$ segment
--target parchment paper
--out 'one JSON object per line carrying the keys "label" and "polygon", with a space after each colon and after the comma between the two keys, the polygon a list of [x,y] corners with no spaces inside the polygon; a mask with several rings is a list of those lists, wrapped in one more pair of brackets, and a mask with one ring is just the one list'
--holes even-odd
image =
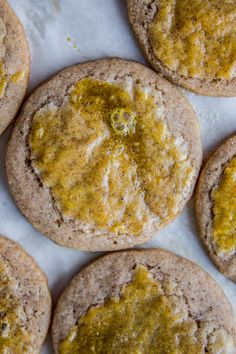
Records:
{"label": "parchment paper", "polygon": [[[30,46],[32,63],[30,91],[43,80],[48,78],[62,68],[91,59],[116,56],[133,59],[146,63],[132,35],[128,22],[125,0],[9,0],[24,25]],[[17,208],[8,191],[4,167],[6,144],[11,130],[11,126],[0,139],[0,233],[19,242],[35,259],[48,276],[50,288],[52,292],[54,303],[71,277],[80,270],[82,266],[98,255],[59,247],[35,230],[26,220]],[[198,239],[193,209],[193,203],[191,200],[183,214],[170,225],[157,234],[153,239],[141,247],[163,247],[196,262],[211,274],[222,287],[236,311],[236,285],[218,272],[206,255]],[[236,98],[216,98],[202,97],[191,93],[185,92],[197,113],[200,123],[205,156],[227,136],[236,132]],[[52,353],[52,349],[49,338],[42,353],[46,354]]]}

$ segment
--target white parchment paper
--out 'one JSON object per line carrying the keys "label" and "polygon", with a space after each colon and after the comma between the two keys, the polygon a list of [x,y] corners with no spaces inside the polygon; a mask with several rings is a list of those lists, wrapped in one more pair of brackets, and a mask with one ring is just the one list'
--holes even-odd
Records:
{"label": "white parchment paper", "polygon": [[[132,35],[128,22],[125,0],[9,0],[24,25],[30,46],[32,63],[30,91],[38,84],[64,67],[91,59],[116,56],[133,59],[146,63]],[[52,292],[54,303],[65,286],[74,274],[78,272],[84,264],[95,258],[97,254],[82,252],[63,248],[54,244],[34,229],[21,214],[10,195],[7,187],[4,166],[6,144],[11,131],[11,126],[0,139],[0,233],[20,243],[35,259],[48,276],[50,288]],[[191,200],[183,214],[170,225],[157,234],[150,242],[146,243],[143,247],[163,247],[196,262],[211,274],[222,287],[236,311],[236,285],[218,272],[206,255],[198,239],[193,209],[193,204]],[[200,123],[205,156],[212,149],[226,137],[230,134],[236,133],[236,98],[215,98],[203,97],[190,93],[185,92],[197,113]],[[53,353],[49,338],[41,353],[45,354]]]}

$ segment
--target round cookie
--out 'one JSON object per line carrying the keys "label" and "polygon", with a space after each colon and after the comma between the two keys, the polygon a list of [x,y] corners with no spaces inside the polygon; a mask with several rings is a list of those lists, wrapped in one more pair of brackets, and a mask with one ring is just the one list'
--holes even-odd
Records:
{"label": "round cookie", "polygon": [[14,118],[18,111],[24,98],[28,86],[30,71],[30,58],[28,45],[23,28],[16,14],[6,0],[0,0],[0,134],[4,131]]}
{"label": "round cookie", "polygon": [[80,273],[76,275],[62,294],[56,306],[52,326],[53,345],[55,354],[74,353],[117,353],[140,352],[144,353],[167,354],[171,352],[192,353],[199,354],[205,351],[212,354],[223,353],[234,353],[236,349],[235,320],[231,306],[220,287],[213,278],[197,265],[188,260],[161,249],[137,250],[117,252],[103,256],[83,269]]}
{"label": "round cookie", "polygon": [[236,96],[235,56],[235,48],[236,44],[235,37],[235,20],[236,18],[235,1],[207,0],[194,1],[182,0],[175,1],[169,0],[127,0],[128,11],[130,23],[134,33],[145,56],[155,70],[159,72],[169,80],[187,89],[203,95],[220,96]]}
{"label": "round cookie", "polygon": [[202,153],[198,121],[190,105],[185,98],[175,87],[141,64],[120,59],[105,59],[81,64],[64,70],[37,88],[24,105],[9,142],[6,160],[6,168],[10,190],[17,204],[32,225],[60,245],[93,251],[102,250],[123,249],[148,240],[158,230],[172,220],[181,212],[192,193],[201,163]]}
{"label": "round cookie", "polygon": [[51,316],[51,296],[49,291],[47,278],[35,262],[33,258],[26,253],[18,244],[4,237],[0,236],[0,334],[0,352],[19,353],[40,353],[42,347],[48,332]]}
{"label": "round cookie", "polygon": [[236,135],[226,141],[210,156],[201,173],[196,190],[196,213],[200,237],[212,260],[220,271],[236,283],[236,236],[235,232],[236,222],[235,197],[236,189],[235,177],[236,169]]}

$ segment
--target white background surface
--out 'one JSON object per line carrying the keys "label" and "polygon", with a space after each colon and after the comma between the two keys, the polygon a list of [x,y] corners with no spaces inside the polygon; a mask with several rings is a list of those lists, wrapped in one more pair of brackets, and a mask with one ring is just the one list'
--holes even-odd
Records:
{"label": "white background surface", "polygon": [[[125,0],[9,0],[24,25],[30,46],[32,63],[30,90],[59,70],[67,66],[88,60],[105,57],[118,56],[145,62],[129,28],[126,9]],[[47,275],[54,302],[71,277],[80,270],[82,266],[98,255],[59,247],[35,230],[25,219],[15,205],[7,188],[4,164],[6,145],[11,130],[11,126],[0,139],[0,233],[17,241],[33,256]],[[193,210],[193,204],[191,200],[183,214],[170,225],[164,229],[142,247],[155,247],[160,246],[186,257],[196,262],[205,269],[220,283],[236,311],[236,285],[219,273],[209,260],[198,239]],[[236,98],[217,98],[201,97],[190,93],[186,93],[194,107],[200,121],[203,145],[205,155],[228,135],[236,132]],[[49,339],[42,353],[53,353]],[[71,42],[67,42],[67,37],[71,37]]]}

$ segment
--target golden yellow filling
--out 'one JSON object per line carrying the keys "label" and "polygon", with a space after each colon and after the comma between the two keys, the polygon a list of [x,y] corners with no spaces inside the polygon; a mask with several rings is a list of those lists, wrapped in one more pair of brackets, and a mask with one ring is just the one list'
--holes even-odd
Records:
{"label": "golden yellow filling", "polygon": [[0,64],[0,97],[1,99],[4,95],[8,80],[7,82],[7,76],[4,69],[3,64]]}
{"label": "golden yellow filling", "polygon": [[10,79],[13,84],[17,84],[19,82],[24,79],[25,73],[22,69],[21,71],[18,71],[12,75],[11,75]]}
{"label": "golden yellow filling", "polygon": [[100,354],[104,353],[109,354],[171,354],[202,354],[207,347],[209,353],[218,353],[218,350],[225,347],[225,340],[221,338],[217,338],[211,342],[209,338],[213,330],[207,323],[199,323],[187,315],[187,310],[175,305],[178,303],[178,297],[171,295],[165,295],[158,281],[154,280],[145,266],[138,266],[135,271],[135,275],[131,282],[123,286],[121,293],[119,298],[113,298],[106,300],[103,305],[91,308],[86,314],[79,319],[77,324],[72,327],[66,339],[59,344],[59,354]]}
{"label": "golden yellow filling", "polygon": [[5,71],[7,71],[5,67],[5,55],[6,50],[5,46],[4,41],[7,35],[7,30],[6,26],[1,17],[0,18],[0,99],[4,97],[6,91],[7,85],[12,82],[15,86],[17,84],[24,78],[25,74],[24,70],[20,70],[12,74],[9,74]]}
{"label": "golden yellow filling", "polygon": [[2,63],[0,63],[0,98],[3,98],[6,90],[7,85],[11,82],[15,85],[19,83],[24,78],[25,74],[26,73],[22,70],[10,75],[7,74],[4,68],[4,64]]}
{"label": "golden yellow filling", "polygon": [[149,34],[149,38],[156,57],[162,61],[169,70],[176,71],[180,75],[187,77],[215,79],[233,79],[236,75],[236,0],[158,0],[158,10],[154,22],[150,25]]}
{"label": "golden yellow filling", "polygon": [[233,252],[236,248],[236,158],[233,158],[228,164],[224,170],[223,175],[218,186],[212,191],[212,200],[214,204],[213,213],[214,213],[213,224],[213,237],[218,251],[223,252]]}
{"label": "golden yellow filling", "polygon": [[11,279],[5,275],[4,265],[0,263],[0,353],[25,354],[31,352],[31,338],[29,333],[22,327],[21,320],[18,316],[22,314],[22,306],[18,302],[11,288]]}
{"label": "golden yellow filling", "polygon": [[29,141],[34,168],[44,183],[51,189],[59,209],[64,216],[80,220],[117,233],[139,234],[153,222],[157,224],[164,224],[175,217],[178,212],[178,204],[189,186],[192,176],[192,169],[187,157],[186,148],[181,140],[176,138],[170,133],[166,124],[158,115],[158,108],[161,112],[160,97],[146,93],[136,85],[130,93],[124,87],[106,82],[101,82],[87,78],[78,82],[71,92],[67,100],[59,108],[52,104],[45,107],[34,115]]}

